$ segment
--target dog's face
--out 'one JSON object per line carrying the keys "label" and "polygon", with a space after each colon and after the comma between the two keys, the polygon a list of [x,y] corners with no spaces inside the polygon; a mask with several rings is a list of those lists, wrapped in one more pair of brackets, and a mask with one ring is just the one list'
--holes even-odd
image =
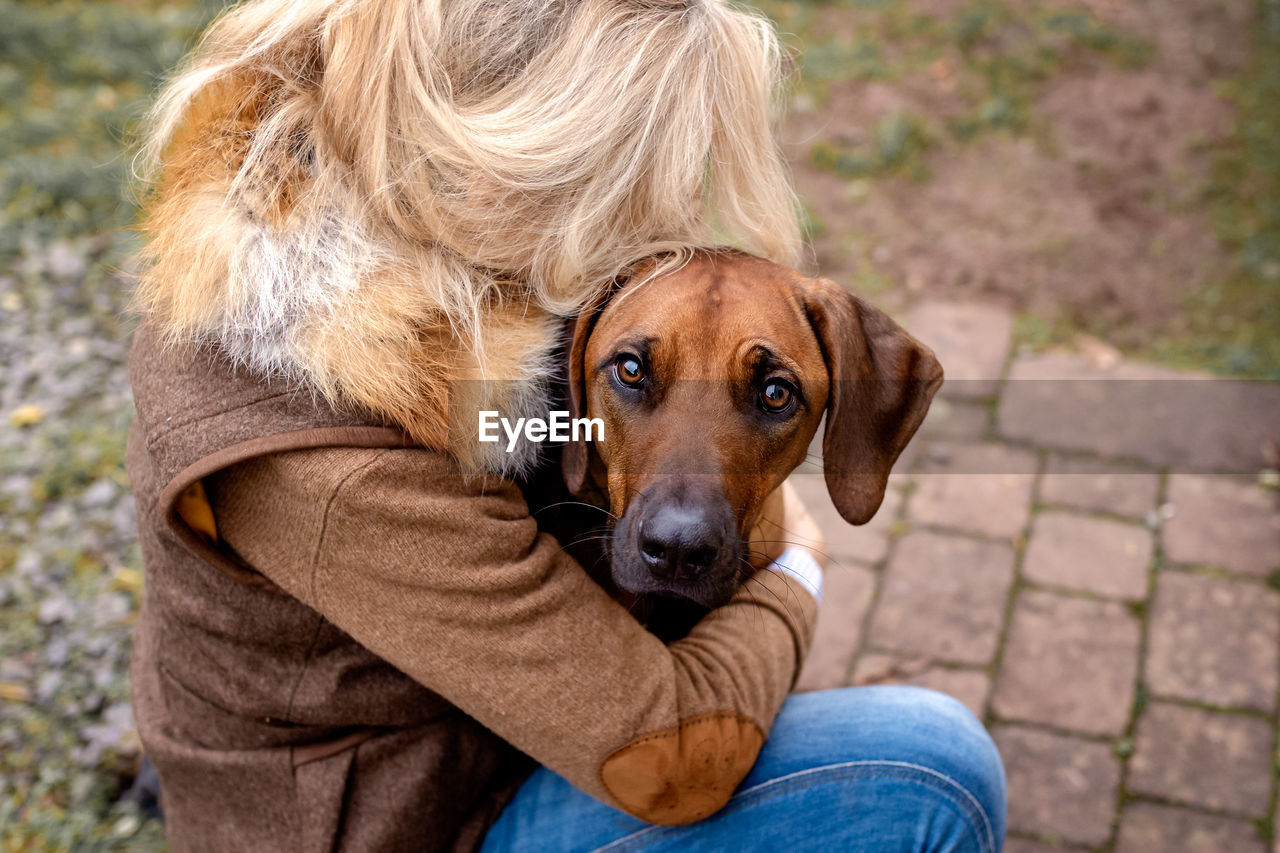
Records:
{"label": "dog's face", "polygon": [[[735,252],[701,253],[682,268],[615,295],[602,310],[577,322],[572,349],[570,395],[575,415],[603,419],[605,439],[566,451],[566,478],[575,492],[589,479],[606,493],[615,521],[610,543],[613,578],[623,591],[681,596],[711,608],[725,602],[752,570],[745,541],[767,498],[802,461],[825,410],[829,414],[826,440],[827,478],[838,508],[854,524],[868,520],[882,499],[888,469],[922,418],[942,374],[930,352],[879,313],[830,282],[810,280],[775,264]],[[876,355],[893,362],[894,377],[878,377]],[[878,341],[884,323],[891,327],[893,341]],[[841,468],[833,455],[858,454]],[[873,311],[874,333],[865,328]]]}

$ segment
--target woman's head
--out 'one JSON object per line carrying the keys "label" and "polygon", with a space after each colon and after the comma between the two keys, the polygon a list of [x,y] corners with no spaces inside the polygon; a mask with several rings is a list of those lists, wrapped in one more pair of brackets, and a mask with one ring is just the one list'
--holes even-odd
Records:
{"label": "woman's head", "polygon": [[239,171],[242,179],[277,161],[281,151],[308,149],[313,180],[358,200],[370,237],[441,246],[471,265],[528,282],[548,308],[572,311],[621,266],[656,250],[726,241],[791,264],[799,244],[792,196],[769,129],[781,61],[770,23],[715,0],[680,3],[634,0],[271,0],[240,6],[216,23],[159,104],[148,152],[158,161],[200,93],[230,79],[245,81],[254,101],[253,142]]}
{"label": "woman's head", "polygon": [[682,4],[609,0],[554,2],[519,0],[455,0],[448,2],[389,3],[377,11],[340,17],[325,35],[328,69],[338,71],[334,85],[324,84],[324,138],[340,161],[357,164],[353,176],[374,201],[374,212],[415,238],[440,240],[465,258],[533,280],[554,305],[579,306],[581,283],[610,275],[620,265],[673,243],[706,244],[717,227],[765,254],[788,257],[795,251],[795,211],[768,126],[779,62],[770,24],[711,0]]}

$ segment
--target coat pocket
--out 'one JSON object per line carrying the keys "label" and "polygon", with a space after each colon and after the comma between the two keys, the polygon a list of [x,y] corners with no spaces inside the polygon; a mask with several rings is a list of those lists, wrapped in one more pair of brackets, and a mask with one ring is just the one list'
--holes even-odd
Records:
{"label": "coat pocket", "polygon": [[342,827],[347,790],[358,746],[376,733],[371,729],[360,729],[340,738],[320,743],[294,747],[292,751],[297,814],[301,833],[300,853],[333,853]]}

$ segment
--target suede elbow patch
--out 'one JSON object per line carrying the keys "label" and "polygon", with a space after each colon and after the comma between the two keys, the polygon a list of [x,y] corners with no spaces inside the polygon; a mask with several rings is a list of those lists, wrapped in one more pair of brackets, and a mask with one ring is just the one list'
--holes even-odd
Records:
{"label": "suede elbow patch", "polygon": [[623,810],[646,822],[664,825],[682,825],[707,817],[722,808],[753,765],[764,741],[763,731],[754,720],[734,712],[713,712],[682,720],[677,726],[640,737],[612,753],[604,762],[600,771],[600,780],[605,790]]}

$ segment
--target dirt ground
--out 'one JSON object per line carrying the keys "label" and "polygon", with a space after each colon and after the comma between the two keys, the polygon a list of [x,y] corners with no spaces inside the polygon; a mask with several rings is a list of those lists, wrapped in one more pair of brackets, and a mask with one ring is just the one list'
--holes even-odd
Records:
{"label": "dirt ground", "polygon": [[1023,334],[1053,338],[1084,331],[1124,348],[1140,350],[1162,335],[1190,331],[1187,300],[1233,275],[1235,258],[1211,223],[1215,157],[1236,129],[1237,111],[1221,83],[1250,67],[1258,7],[1253,2],[1064,0],[1050,4],[1021,0],[1004,4],[919,0],[902,4],[866,2],[815,7],[765,6],[803,46],[801,88],[792,101],[783,139],[813,226],[814,268],[868,292],[892,310],[925,295],[990,300],[1024,314]]}

